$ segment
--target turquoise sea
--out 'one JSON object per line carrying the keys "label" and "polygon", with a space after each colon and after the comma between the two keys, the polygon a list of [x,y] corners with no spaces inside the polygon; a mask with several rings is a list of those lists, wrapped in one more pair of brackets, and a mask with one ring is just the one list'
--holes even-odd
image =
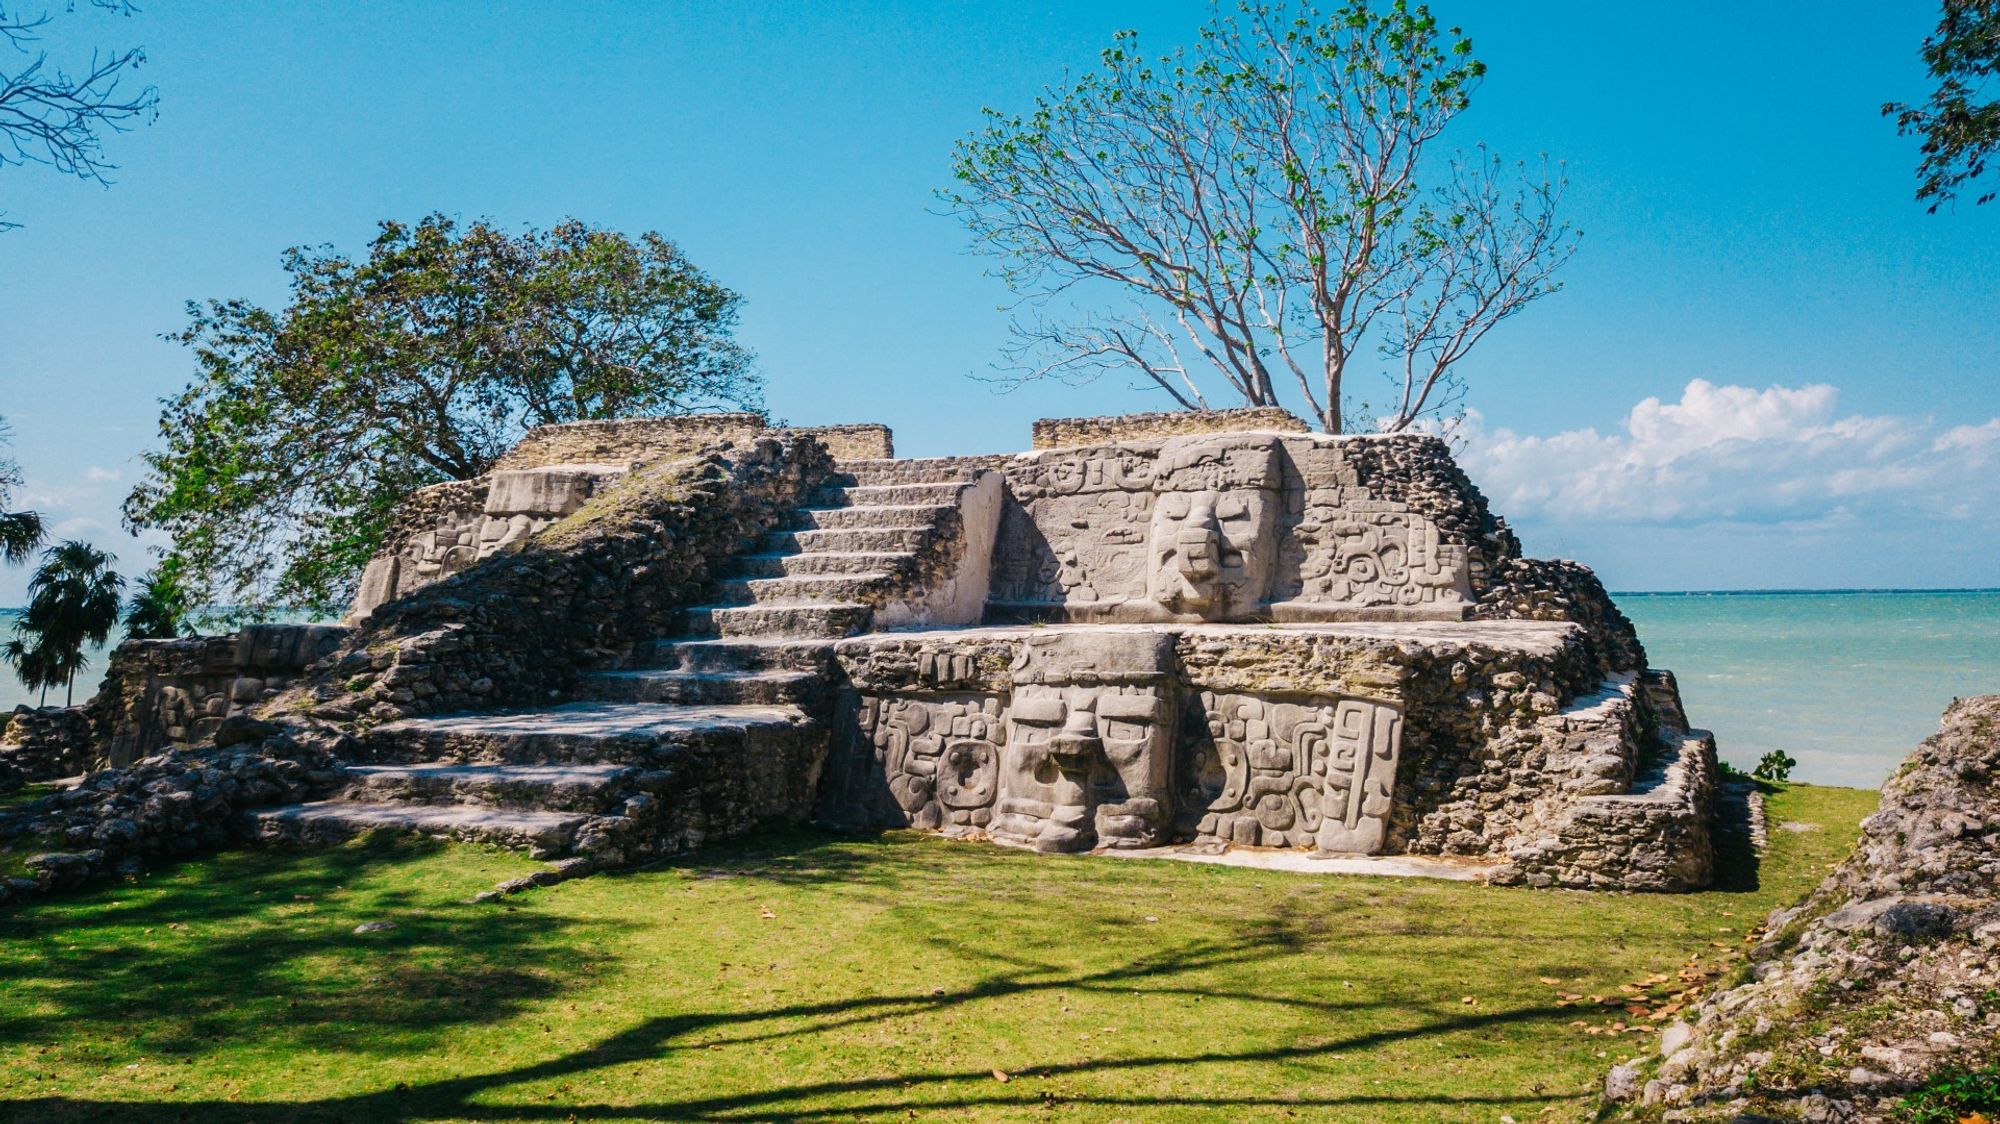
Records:
{"label": "turquoise sea", "polygon": [[[1692,723],[1715,731],[1723,758],[1747,770],[1769,749],[1783,749],[1800,761],[1794,777],[1819,783],[1872,787],[1880,783],[1922,738],[1934,730],[1944,706],[1955,696],[2000,692],[2000,591],[1844,591],[1838,592],[1621,593],[1615,599],[1637,625],[1653,665],[1677,672]],[[0,712],[33,700],[9,674],[0,670]],[[78,702],[94,692],[102,666],[101,654],[77,685]],[[0,641],[12,635],[12,614],[0,610]]]}
{"label": "turquoise sea", "polygon": [[1799,761],[1794,779],[1874,788],[1937,726],[1942,711],[1953,697],[2000,692],[2000,590],[1615,594],[1616,601],[1637,626],[1653,666],[1675,670],[1692,724],[1714,730],[1722,758],[1746,770],[1768,750],[1784,749]]}

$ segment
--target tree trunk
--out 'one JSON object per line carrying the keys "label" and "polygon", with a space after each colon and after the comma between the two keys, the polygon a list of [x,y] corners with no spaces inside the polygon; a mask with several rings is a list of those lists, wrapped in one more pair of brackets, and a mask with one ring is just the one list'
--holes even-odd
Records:
{"label": "tree trunk", "polygon": [[1325,372],[1325,387],[1326,397],[1323,408],[1322,427],[1329,434],[1338,435],[1344,433],[1344,421],[1342,403],[1342,388],[1343,372],[1340,365],[1330,361]]}

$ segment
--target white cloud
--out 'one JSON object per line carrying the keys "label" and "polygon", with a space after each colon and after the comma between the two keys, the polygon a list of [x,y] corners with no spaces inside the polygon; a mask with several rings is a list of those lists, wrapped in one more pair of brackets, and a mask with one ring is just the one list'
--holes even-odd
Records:
{"label": "white cloud", "polygon": [[100,466],[92,465],[86,470],[85,477],[86,481],[96,483],[114,482],[120,479],[121,474],[118,470],[105,468]]}
{"label": "white cloud", "polygon": [[1687,385],[1677,403],[1650,397],[1633,406],[1616,434],[1584,428],[1541,437],[1488,427],[1476,412],[1462,426],[1462,463],[1499,512],[1513,520],[1671,525],[1727,522],[1808,525],[1837,524],[1874,511],[1964,520],[2000,511],[2000,479],[1992,464],[2000,455],[2000,418],[1941,430],[1930,418],[1838,414],[1838,390],[1820,383],[1797,388],[1720,386],[1698,378]]}

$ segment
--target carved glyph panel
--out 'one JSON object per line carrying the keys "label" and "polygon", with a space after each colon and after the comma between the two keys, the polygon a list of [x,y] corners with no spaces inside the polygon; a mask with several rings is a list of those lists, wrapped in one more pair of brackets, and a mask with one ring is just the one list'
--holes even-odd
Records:
{"label": "carved glyph panel", "polygon": [[871,751],[867,771],[884,786],[893,808],[879,809],[901,825],[932,829],[947,827],[976,828],[986,825],[997,790],[1001,748],[1007,736],[999,699],[991,696],[864,696],[860,698],[856,718],[863,745]]}
{"label": "carved glyph panel", "polygon": [[1181,823],[1200,839],[1241,844],[1367,853],[1379,851],[1385,838],[1400,741],[1401,715],[1392,705],[1360,699],[1276,701],[1249,695],[1202,691],[1190,702],[1200,710],[1188,716],[1182,756]]}
{"label": "carved glyph panel", "polygon": [[1297,599],[1309,602],[1336,602],[1367,606],[1414,607],[1465,602],[1469,578],[1465,547],[1442,542],[1433,523],[1393,502],[1357,500],[1345,503],[1308,492],[1304,514],[1291,533],[1297,567]]}

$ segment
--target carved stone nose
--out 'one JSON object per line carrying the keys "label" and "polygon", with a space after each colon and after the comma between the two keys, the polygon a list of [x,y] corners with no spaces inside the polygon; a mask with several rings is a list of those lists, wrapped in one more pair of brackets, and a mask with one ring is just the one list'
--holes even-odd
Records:
{"label": "carved stone nose", "polygon": [[1061,767],[1080,767],[1101,752],[1102,742],[1094,730],[1083,731],[1066,729],[1053,737],[1049,744],[1049,753]]}

